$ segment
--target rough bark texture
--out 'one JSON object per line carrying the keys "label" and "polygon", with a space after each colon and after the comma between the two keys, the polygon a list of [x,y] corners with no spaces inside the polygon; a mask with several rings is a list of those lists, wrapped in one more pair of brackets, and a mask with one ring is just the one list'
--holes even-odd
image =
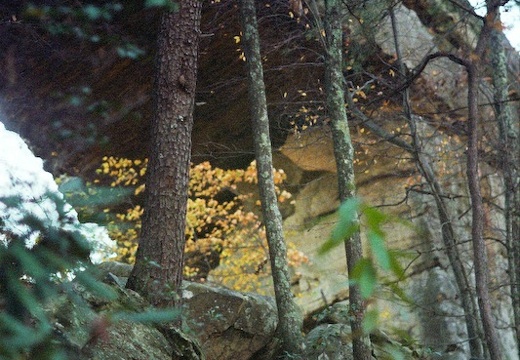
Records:
{"label": "rough bark texture", "polygon": [[[490,50],[491,70],[494,90],[494,102],[495,114],[499,131],[498,152],[502,158],[502,174],[504,182],[504,205],[505,239],[508,249],[508,257],[509,275],[511,279],[511,292],[517,343],[520,344],[520,288],[518,284],[520,277],[520,251],[519,232],[520,214],[518,206],[519,175],[518,171],[520,148],[518,142],[518,125],[514,126],[513,110],[508,102],[508,91],[510,83],[508,77],[506,54],[502,41],[503,35],[498,28],[493,28],[491,33]],[[497,14],[497,21],[499,21],[499,14]]]}
{"label": "rough bark texture", "polygon": [[479,183],[478,156],[478,124],[477,113],[478,109],[477,102],[478,82],[477,69],[476,65],[472,64],[467,67],[468,73],[468,103],[469,107],[468,126],[467,174],[468,184],[471,200],[472,222],[472,236],[476,289],[485,338],[488,346],[491,358],[497,360],[501,358],[498,343],[498,336],[497,336],[491,309],[491,302],[489,292],[489,275],[486,244],[483,237],[484,211]]}
{"label": "rough bark texture", "polygon": [[191,146],[191,134],[193,123],[193,109],[196,83],[199,31],[201,4],[200,0],[181,1],[177,12],[167,12],[163,14],[159,31],[155,89],[155,112],[152,123],[152,136],[146,187],[146,203],[139,246],[136,257],[136,263],[127,286],[146,296],[156,306],[171,306],[176,304],[176,294],[182,281],[185,240],[185,231]]}
{"label": "rough bark texture", "polygon": [[[355,183],[353,163],[354,157],[354,150],[351,140],[347,116],[345,109],[342,66],[343,62],[342,55],[342,39],[341,16],[340,12],[341,2],[334,0],[325,0],[325,12],[324,25],[326,36],[326,49],[325,72],[326,100],[327,108],[331,123],[334,146],[334,153],[336,162],[338,179],[338,186],[340,201],[344,201],[355,196]],[[371,345],[369,336],[363,332],[362,324],[366,310],[365,304],[357,285],[350,284],[349,289],[349,300],[351,316],[350,324],[352,329],[353,339],[353,355],[356,360],[371,360]],[[355,232],[345,243],[348,273],[350,278],[356,263],[363,258],[362,245],[359,232]]]}
{"label": "rough bark texture", "polygon": [[478,130],[479,119],[478,112],[478,82],[480,78],[480,60],[484,53],[485,45],[488,41],[490,32],[499,6],[497,1],[487,0],[487,13],[477,46],[474,53],[469,54],[470,58],[465,65],[468,75],[468,126],[467,163],[467,171],[468,185],[471,201],[472,223],[472,237],[476,290],[485,338],[490,358],[494,360],[500,360],[502,357],[500,345],[492,314],[489,290],[489,271],[486,244],[484,238],[484,210],[480,186],[478,144],[479,135]]}
{"label": "rough bark texture", "polygon": [[243,35],[242,41],[247,62],[251,119],[253,123],[253,127],[259,189],[263,216],[269,249],[270,260],[279,320],[277,331],[277,337],[281,340],[282,350],[287,358],[297,357],[301,353],[303,341],[302,334],[302,318],[293,299],[291,289],[287,258],[287,251],[282,228],[282,217],[277,204],[277,197],[274,186],[272,156],[266,98],[261,59],[259,37],[254,0],[241,0],[241,12]]}

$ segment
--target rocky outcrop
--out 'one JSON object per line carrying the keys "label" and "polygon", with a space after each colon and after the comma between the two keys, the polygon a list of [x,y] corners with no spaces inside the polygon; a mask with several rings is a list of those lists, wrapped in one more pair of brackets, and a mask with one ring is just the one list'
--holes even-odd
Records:
{"label": "rocky outcrop", "polygon": [[185,306],[185,314],[189,330],[198,340],[208,360],[233,359],[247,359],[270,342],[274,334],[277,323],[276,309],[273,299],[253,294],[240,293],[217,287],[211,287],[207,285],[185,282],[183,290],[183,298]]}
{"label": "rocky outcrop", "polygon": [[124,290],[117,285],[112,287],[118,295],[116,299],[108,299],[99,295],[95,295],[78,285],[73,283],[73,289],[67,294],[55,300],[50,306],[49,312],[53,314],[55,332],[59,335],[58,339],[67,350],[68,357],[84,360],[95,359],[106,360],[127,359],[146,360],[150,359],[171,360],[173,351],[172,346],[158,329],[149,325],[136,322],[115,319],[116,314],[122,311],[137,312],[146,310],[146,303],[136,293]]}
{"label": "rocky outcrop", "polygon": [[[188,282],[183,283],[183,306],[182,315],[185,320],[183,331],[167,338],[156,327],[133,322],[108,320],[116,310],[126,310],[141,311],[147,308],[145,301],[135,292],[123,288],[131,269],[130,265],[113,262],[99,264],[101,272],[98,276],[115,289],[119,295],[117,300],[107,300],[94,296],[88,292],[77,291],[83,302],[71,302],[60,299],[56,308],[56,324],[71,348],[76,348],[80,355],[90,359],[170,359],[175,348],[167,339],[189,343],[190,338],[195,340],[207,360],[249,359],[272,340],[277,324],[276,309],[273,299],[257,295],[241,293],[207,285]],[[92,341],[91,326],[103,326],[104,334],[99,341]],[[77,306],[86,302],[90,307]]]}
{"label": "rocky outcrop", "polygon": [[[0,62],[5,70],[0,76],[0,105],[7,115],[6,127],[19,133],[33,144],[38,155],[48,159],[47,167],[55,173],[65,172],[90,177],[104,155],[143,157],[147,155],[148,127],[152,108],[153,60],[158,12],[154,10],[126,5],[105,30],[95,34],[100,40],[92,41],[73,34],[54,35],[48,31],[48,17],[38,18],[38,12],[23,12],[23,6],[17,3],[0,4],[0,47],[4,50],[0,56]],[[210,160],[216,165],[226,167],[246,167],[252,159],[252,133],[247,114],[247,91],[240,45],[237,41],[240,31],[238,12],[232,1],[207,2],[203,10],[201,48],[193,138],[193,158],[195,162]],[[306,128],[305,119],[310,119],[317,124],[327,123],[322,106],[322,47],[310,25],[315,22],[310,11],[300,19],[288,16],[290,2],[278,0],[258,2],[262,39],[265,53],[264,62],[273,143],[276,149],[285,143],[288,133],[295,128]],[[406,1],[395,9],[405,63],[410,68],[416,66],[424,54],[435,49],[450,50],[473,43],[475,20],[468,20],[468,13],[450,2],[441,0]],[[345,29],[345,43],[349,68],[346,72],[356,87],[372,78],[379,78],[377,91],[390,92],[386,97],[371,92],[371,110],[376,110],[386,101],[394,102],[392,87],[395,83],[394,50],[391,27],[384,2],[363,9],[359,15],[378,26],[364,29],[355,26],[357,20],[353,19]],[[415,110],[428,114],[435,114],[460,105],[465,81],[461,68],[440,59],[429,67],[413,88],[412,97],[416,103]],[[385,113],[383,123],[394,122],[395,113]],[[367,78],[357,71],[361,66],[371,74]],[[515,53],[511,52],[511,64],[518,64]],[[457,26],[456,32],[446,22]],[[134,53],[124,50],[134,46]],[[458,110],[452,118],[464,113]],[[47,0],[38,3],[53,4]],[[446,45],[445,36],[451,36]]]}
{"label": "rocky outcrop", "polygon": [[[356,166],[360,196],[369,204],[382,207],[383,211],[396,219],[385,227],[387,245],[401,252],[407,275],[400,285],[412,302],[407,305],[388,291],[382,291],[375,302],[380,312],[380,328],[390,333],[410,336],[434,351],[440,359],[460,360],[468,358],[467,334],[458,290],[442,238],[441,227],[434,200],[411,163],[399,160],[404,155],[380,142],[372,147],[371,152],[376,155],[377,166],[362,166],[363,156]],[[321,309],[348,297],[344,250],[341,246],[324,256],[316,256],[317,249],[330,234],[336,223],[337,189],[335,172],[323,172],[304,184],[295,198],[293,214],[285,219],[286,237],[309,257],[310,262],[294,270],[299,275],[293,290],[299,295],[296,300],[308,318]],[[435,128],[423,122],[417,126],[424,139],[424,151],[432,165],[445,194],[448,208],[454,228],[460,255],[473,288],[472,262],[470,206],[464,175],[465,169],[464,159],[454,156],[464,140],[446,135],[434,137]],[[511,326],[512,313],[508,287],[497,284],[507,284],[507,258],[500,242],[488,241],[488,247],[496,321],[499,326],[503,349],[514,349],[516,344]],[[331,139],[324,133],[318,137],[313,133],[310,138],[319,138],[322,148],[317,150],[318,141],[314,141],[314,147],[294,146],[290,158],[290,167],[298,166],[301,158],[301,169],[307,169],[308,159],[331,151]],[[493,169],[483,165],[482,170],[484,195],[500,204],[501,183]],[[497,239],[504,226],[500,215],[488,209],[486,221],[489,234],[496,232]],[[340,330],[322,326],[318,332],[332,332],[331,338],[340,341]],[[354,141],[368,141],[354,133]],[[511,359],[515,359],[516,354],[510,354]],[[317,324],[311,322],[309,329]]]}

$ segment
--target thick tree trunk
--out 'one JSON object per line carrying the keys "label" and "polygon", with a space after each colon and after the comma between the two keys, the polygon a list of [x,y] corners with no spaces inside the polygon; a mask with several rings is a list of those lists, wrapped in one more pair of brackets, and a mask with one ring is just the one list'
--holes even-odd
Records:
{"label": "thick tree trunk", "polygon": [[282,228],[282,218],[278,206],[273,177],[272,152],[269,131],[269,123],[260,51],[260,45],[254,0],[240,0],[243,35],[242,41],[247,62],[249,86],[250,111],[253,127],[259,189],[262,206],[263,219],[265,224],[277,307],[278,311],[278,320],[277,337],[281,341],[282,351],[287,359],[297,358],[302,350],[302,320],[301,315],[293,299],[290,283],[287,258],[287,251]]}
{"label": "thick tree trunk", "polygon": [[128,287],[144,295],[156,306],[168,306],[177,305],[177,293],[182,282],[189,172],[191,151],[191,134],[193,123],[193,110],[196,82],[201,0],[178,1],[179,11],[163,13],[158,40],[158,52],[156,61],[155,100],[155,112],[152,124],[152,132],[151,147],[147,172],[145,209],[139,246],[136,257],[136,263],[128,281]]}
{"label": "thick tree trunk", "polygon": [[[353,164],[354,160],[354,151],[350,136],[348,121],[345,107],[342,66],[343,62],[342,53],[342,32],[340,10],[342,1],[334,0],[325,0],[325,10],[324,25],[326,36],[326,50],[325,73],[326,99],[327,110],[330,117],[334,144],[334,152],[336,160],[340,201],[344,201],[355,196],[355,184]],[[358,360],[371,360],[371,344],[369,335],[364,333],[362,325],[366,310],[365,302],[357,285],[351,284],[349,288],[349,298],[351,318],[350,324],[353,336],[353,357]],[[358,231],[345,241],[345,246],[347,261],[347,270],[350,277],[357,262],[362,259],[363,255],[360,233]]]}

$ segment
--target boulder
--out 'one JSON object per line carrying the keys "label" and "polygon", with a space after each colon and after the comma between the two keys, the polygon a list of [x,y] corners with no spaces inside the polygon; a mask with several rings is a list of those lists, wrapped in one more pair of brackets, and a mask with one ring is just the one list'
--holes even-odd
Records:
{"label": "boulder", "polygon": [[68,358],[75,358],[81,360],[91,359],[108,360],[130,359],[141,360],[155,359],[160,360],[172,360],[172,347],[165,337],[156,327],[142,323],[119,320],[115,320],[117,313],[123,311],[143,311],[147,305],[137,293],[120,288],[116,285],[108,288],[118,293],[115,300],[96,295],[73,282],[71,291],[57,299],[49,307],[49,311],[53,313],[55,332],[63,346],[67,349]]}
{"label": "boulder", "polygon": [[208,360],[239,359],[249,359],[256,352],[268,344],[273,337],[277,324],[276,307],[272,298],[251,294],[241,293],[217,287],[213,287],[203,284],[184,282],[183,296],[185,308],[185,314],[190,330],[199,341]]}
{"label": "boulder", "polygon": [[[203,352],[208,360],[247,359],[270,342],[274,334],[277,324],[277,315],[274,300],[271,298],[253,294],[247,294],[205,284],[195,283],[184,281],[182,290],[183,302],[183,316],[186,320],[184,330],[187,335],[196,338],[200,344]],[[115,262],[104,262],[97,267],[102,271],[101,278],[116,285],[123,286],[130,273],[132,266]],[[134,292],[124,289],[119,290],[130,296],[138,296]]]}
{"label": "boulder", "polygon": [[305,342],[306,347],[304,356],[306,359],[333,360],[353,360],[351,341],[351,331],[349,326],[344,324],[323,324],[316,327],[309,332],[306,337]]}

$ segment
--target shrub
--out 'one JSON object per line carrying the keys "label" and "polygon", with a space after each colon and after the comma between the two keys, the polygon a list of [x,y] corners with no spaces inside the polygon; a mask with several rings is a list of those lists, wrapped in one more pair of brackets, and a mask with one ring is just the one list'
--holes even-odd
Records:
{"label": "shrub", "polygon": [[[185,277],[194,280],[204,280],[211,274],[212,279],[237,290],[248,291],[258,289],[261,280],[269,276],[268,253],[264,230],[258,214],[258,201],[255,201],[254,190],[257,181],[255,161],[246,170],[238,169],[226,170],[212,166],[208,161],[192,166],[190,173],[186,234],[186,255]],[[115,219],[108,226],[112,238],[118,242],[117,260],[130,263],[134,263],[143,209],[140,205],[134,204],[124,211],[115,213]],[[138,198],[143,192],[147,161],[110,157],[104,157],[102,165],[97,171],[99,178],[96,183],[108,179],[111,186],[135,187],[134,194]],[[289,257],[292,266],[307,261],[306,257],[289,244]],[[280,186],[286,178],[283,170],[274,170],[275,183]],[[280,203],[286,201],[292,196],[287,191],[277,188]]]}

